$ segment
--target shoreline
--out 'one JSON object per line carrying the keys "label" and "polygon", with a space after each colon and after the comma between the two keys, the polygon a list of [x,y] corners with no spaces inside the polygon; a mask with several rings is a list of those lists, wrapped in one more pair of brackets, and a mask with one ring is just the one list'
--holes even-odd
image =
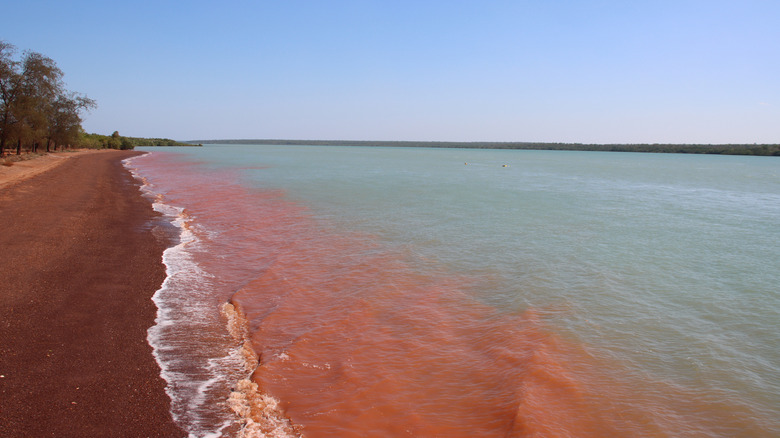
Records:
{"label": "shoreline", "polygon": [[154,219],[160,216],[140,193],[138,184],[121,161],[143,153],[132,151],[87,151],[66,154],[68,158],[48,155],[0,170],[25,169],[9,177],[9,172],[0,172],[0,214],[2,218],[0,279],[0,435],[6,437],[39,436],[137,436],[178,437],[187,436],[171,418],[170,401],[147,338],[147,329],[154,324],[157,310],[151,299],[166,277],[161,254],[171,243],[165,232],[155,229]]}

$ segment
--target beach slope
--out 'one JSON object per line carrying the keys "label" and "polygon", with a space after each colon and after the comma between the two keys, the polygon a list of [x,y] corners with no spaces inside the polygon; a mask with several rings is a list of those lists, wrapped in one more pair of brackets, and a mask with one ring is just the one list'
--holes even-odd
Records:
{"label": "beach slope", "polygon": [[186,435],[171,420],[168,397],[146,337],[148,327],[154,323],[156,308],[151,298],[166,276],[160,255],[169,243],[166,233],[155,232],[153,211],[149,201],[141,197],[137,184],[120,161],[140,153],[129,150],[76,155],[33,177],[0,188],[0,437],[40,436],[79,437],[91,436],[178,437]]}

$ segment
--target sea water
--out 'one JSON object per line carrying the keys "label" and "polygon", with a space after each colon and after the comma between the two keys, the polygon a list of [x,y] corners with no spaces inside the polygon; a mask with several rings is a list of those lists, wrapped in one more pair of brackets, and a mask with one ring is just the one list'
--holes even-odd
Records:
{"label": "sea water", "polygon": [[208,145],[201,148],[148,148],[151,153],[128,162],[159,210],[180,226],[183,238],[164,255],[169,277],[155,297],[160,313],[148,336],[168,385],[174,418],[193,436],[523,436],[780,437],[780,162],[777,158],[624,153],[324,146]]}

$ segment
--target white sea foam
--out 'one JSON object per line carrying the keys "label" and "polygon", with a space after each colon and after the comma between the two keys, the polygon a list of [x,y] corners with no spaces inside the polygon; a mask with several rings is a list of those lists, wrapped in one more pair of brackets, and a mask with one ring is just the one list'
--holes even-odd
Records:
{"label": "white sea foam", "polygon": [[[231,408],[242,421],[242,427],[238,437],[245,438],[273,437],[278,438],[299,436],[279,406],[279,400],[259,391],[258,385],[247,378],[239,381],[230,396],[229,403]],[[227,327],[234,339],[242,346],[234,351],[235,356],[242,361],[247,372],[250,373],[256,369],[259,364],[259,357],[252,348],[246,319],[241,311],[230,303],[225,303],[222,307],[222,311],[228,322]]]}
{"label": "white sea foam", "polygon": [[[152,298],[158,309],[155,325],[149,328],[147,339],[153,350],[153,354],[161,369],[161,376],[167,383],[166,391],[171,399],[171,412],[175,422],[192,437],[278,437],[295,436],[293,429],[278,407],[278,400],[258,392],[257,386],[245,378],[257,365],[257,357],[249,346],[245,321],[237,319],[238,313],[221,310],[211,294],[214,276],[199,265],[193,255],[202,249],[200,236],[209,236],[208,230],[202,230],[182,207],[167,204],[164,197],[133,165],[134,157],[123,161],[124,165],[141,184],[140,190],[152,203],[154,209],[179,230],[178,243],[164,251],[162,259],[166,267],[166,279]],[[226,331],[225,316],[228,320]]]}
{"label": "white sea foam", "polygon": [[166,267],[166,279],[152,298],[158,309],[155,325],[149,328],[147,338],[161,370],[161,376],[167,383],[166,391],[171,399],[171,410],[174,420],[193,437],[220,437],[238,421],[227,408],[219,409],[219,398],[215,399],[221,388],[230,387],[231,369],[235,367],[229,353],[220,352],[214,345],[204,348],[200,344],[198,332],[207,333],[214,329],[214,321],[205,296],[209,274],[203,271],[192,258],[189,248],[199,242],[189,225],[190,221],[183,208],[166,204],[162,195],[155,192],[154,187],[140,175],[131,160],[125,160],[125,165],[142,184],[141,192],[153,200],[153,208],[179,229],[179,243],[163,252],[163,262]]}

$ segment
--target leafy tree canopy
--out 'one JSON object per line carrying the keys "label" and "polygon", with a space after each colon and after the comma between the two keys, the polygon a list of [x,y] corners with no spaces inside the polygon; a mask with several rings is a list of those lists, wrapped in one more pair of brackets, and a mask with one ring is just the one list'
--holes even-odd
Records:
{"label": "leafy tree canopy", "polygon": [[40,145],[45,145],[46,150],[76,143],[81,131],[81,112],[96,107],[95,101],[83,95],[67,90],[63,81],[64,74],[52,59],[36,52],[26,51],[17,59],[15,46],[0,40],[0,155],[4,154],[6,146],[15,144],[17,155],[23,148],[36,153]]}

